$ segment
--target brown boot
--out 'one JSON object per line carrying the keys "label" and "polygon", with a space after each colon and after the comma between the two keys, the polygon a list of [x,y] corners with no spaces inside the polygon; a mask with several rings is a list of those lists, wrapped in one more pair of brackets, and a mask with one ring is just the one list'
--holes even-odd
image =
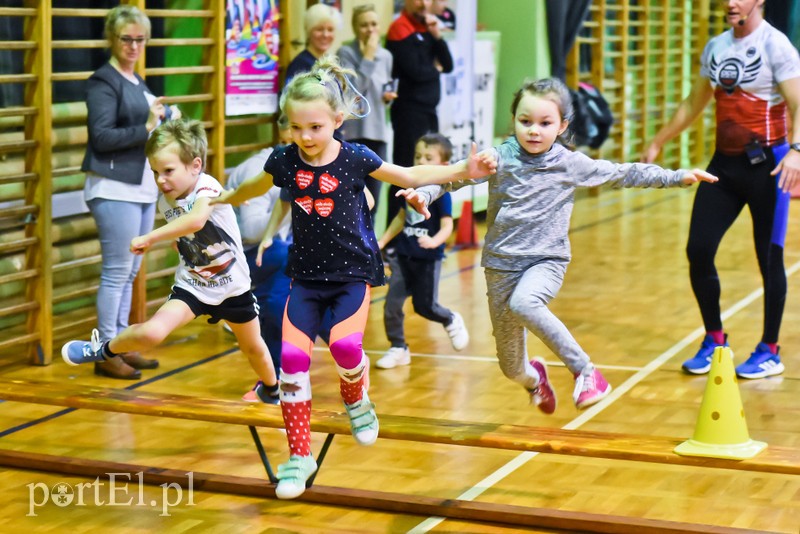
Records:
{"label": "brown boot", "polygon": [[141,378],[141,372],[125,363],[120,357],[114,357],[102,362],[96,362],[94,371],[96,375],[118,379],[137,380]]}
{"label": "brown boot", "polygon": [[159,361],[155,359],[148,359],[144,357],[138,352],[128,352],[120,355],[126,364],[135,369],[154,369],[159,367]]}

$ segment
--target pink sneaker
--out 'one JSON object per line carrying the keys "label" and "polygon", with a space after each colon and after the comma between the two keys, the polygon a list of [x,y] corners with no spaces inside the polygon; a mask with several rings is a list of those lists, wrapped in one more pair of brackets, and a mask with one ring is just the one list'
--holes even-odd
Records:
{"label": "pink sneaker", "polygon": [[553,414],[557,405],[557,399],[554,391],[550,384],[545,363],[542,358],[536,357],[529,362],[540,376],[539,384],[533,390],[529,390],[532,404],[536,405],[542,412],[548,415]]}
{"label": "pink sneaker", "polygon": [[611,392],[612,388],[600,372],[590,363],[583,371],[575,374],[575,388],[573,394],[573,399],[578,410],[584,409],[597,403],[607,396]]}

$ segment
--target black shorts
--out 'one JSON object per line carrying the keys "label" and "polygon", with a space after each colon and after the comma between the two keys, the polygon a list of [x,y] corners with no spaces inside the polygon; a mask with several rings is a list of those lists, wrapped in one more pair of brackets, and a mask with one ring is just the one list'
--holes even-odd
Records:
{"label": "black shorts", "polygon": [[228,298],[218,305],[210,305],[202,302],[191,293],[183,289],[174,286],[168,300],[177,300],[185,303],[196,316],[209,315],[208,323],[215,324],[222,320],[236,324],[244,324],[258,317],[258,305],[256,299],[250,290],[240,295]]}

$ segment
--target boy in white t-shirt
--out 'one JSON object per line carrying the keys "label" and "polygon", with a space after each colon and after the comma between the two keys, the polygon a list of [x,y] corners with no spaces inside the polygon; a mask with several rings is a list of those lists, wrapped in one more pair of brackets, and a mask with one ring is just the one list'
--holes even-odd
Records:
{"label": "boy in white t-shirt", "polygon": [[166,224],[132,240],[130,246],[132,253],[142,254],[159,241],[176,240],[180,258],[171,295],[165,304],[146,322],[128,327],[110,341],[100,343],[94,330],[91,341],[71,341],[62,346],[62,356],[67,363],[73,365],[106,360],[127,352],[147,350],[158,345],[171,333],[200,315],[211,315],[210,324],[224,319],[231,327],[243,352],[263,385],[258,394],[260,401],[278,404],[278,388],[275,371],[267,348],[261,337],[256,301],[250,290],[250,277],[233,208],[228,205],[210,205],[210,199],[217,197],[224,190],[218,181],[203,172],[207,147],[207,139],[202,124],[197,121],[169,121],[158,127],[148,141],[145,149],[161,193],[157,207],[167,220]]}

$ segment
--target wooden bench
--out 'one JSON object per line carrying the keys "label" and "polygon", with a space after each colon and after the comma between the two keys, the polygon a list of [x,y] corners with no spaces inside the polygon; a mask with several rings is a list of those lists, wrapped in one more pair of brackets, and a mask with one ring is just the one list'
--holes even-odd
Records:
{"label": "wooden bench", "polygon": [[[680,438],[647,436],[501,424],[429,419],[386,414],[379,411],[380,438],[555,454],[680,465],[709,467],[800,475],[800,450],[771,446],[755,457],[747,460],[734,460],[681,456],[674,453],[673,448],[685,440]],[[245,403],[237,400],[215,399],[88,386],[76,384],[13,380],[0,380],[0,399],[20,402],[181,419],[186,419],[256,427],[283,428],[284,424],[280,408],[258,404]],[[343,413],[313,410],[311,420],[311,430],[321,433],[351,435],[349,420]]]}
{"label": "wooden bench", "polygon": [[[513,425],[430,419],[383,414],[379,409],[380,438],[411,441],[611,459],[800,475],[800,451],[784,447],[770,447],[752,459],[740,460],[679,456],[672,451],[683,440],[679,438],[644,436]],[[0,400],[142,415],[248,426],[272,484],[277,482],[255,428],[284,428],[282,414],[278,407],[239,401],[106,388],[69,383],[14,380],[0,380]],[[467,511],[487,504],[442,499],[432,503],[418,497],[405,498],[405,513],[413,512],[475,520]],[[344,413],[314,410],[311,419],[311,431],[329,434],[317,459],[320,466],[334,434],[351,435],[349,420]],[[23,466],[51,465],[53,456],[37,455],[33,461],[30,454],[5,451],[0,454],[0,463]],[[338,504],[332,488],[306,492],[305,499]],[[367,492],[371,497],[361,501],[374,503],[385,511],[387,503],[396,502],[397,496],[377,498],[374,492]],[[530,513],[503,507],[508,519],[525,516],[530,525]],[[649,530],[667,532],[690,532],[686,524],[676,523],[675,530]],[[625,525],[652,529],[654,525],[648,522]],[[708,530],[709,525],[703,525],[704,532],[743,532],[739,530]],[[582,523],[581,529],[610,533],[616,530],[595,530]],[[14,458],[19,462],[21,457],[29,457],[29,462],[14,463],[7,458]],[[443,515],[443,508],[453,507],[456,511]],[[204,475],[210,480],[219,480],[219,475]],[[508,522],[502,518],[487,519],[483,520]],[[341,490],[349,495],[358,490]],[[590,523],[594,526],[599,519],[593,517]],[[244,492],[240,487],[235,493]],[[619,525],[618,517],[613,524]]]}

